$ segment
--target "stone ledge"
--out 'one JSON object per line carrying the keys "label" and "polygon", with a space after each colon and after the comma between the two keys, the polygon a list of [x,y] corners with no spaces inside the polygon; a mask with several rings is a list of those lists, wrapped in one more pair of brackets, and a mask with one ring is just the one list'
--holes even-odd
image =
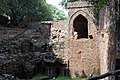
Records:
{"label": "stone ledge", "polygon": [[74,8],[84,8],[89,7],[93,7],[93,5],[89,2],[82,1],[78,1],[76,2],[68,2],[67,5],[67,9]]}

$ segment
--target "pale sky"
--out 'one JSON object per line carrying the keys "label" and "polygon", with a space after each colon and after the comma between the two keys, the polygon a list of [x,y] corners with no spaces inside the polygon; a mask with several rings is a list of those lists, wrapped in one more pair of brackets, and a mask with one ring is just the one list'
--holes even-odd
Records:
{"label": "pale sky", "polygon": [[58,4],[63,0],[46,0],[48,4],[51,4],[55,6],[59,9],[65,12],[66,15],[68,15],[67,12],[67,10],[63,9],[64,8],[60,5]]}

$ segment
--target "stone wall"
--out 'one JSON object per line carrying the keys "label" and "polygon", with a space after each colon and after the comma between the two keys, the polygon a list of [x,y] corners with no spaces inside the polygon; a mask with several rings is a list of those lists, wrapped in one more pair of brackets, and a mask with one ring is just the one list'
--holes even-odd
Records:
{"label": "stone wall", "polygon": [[[36,23],[31,26],[38,26],[36,29],[39,30],[39,26],[41,29],[42,30],[38,31],[38,32],[47,33],[45,32],[49,33],[47,39],[43,37],[41,37],[39,38],[43,45],[45,44],[46,40],[48,40],[48,44],[52,44],[53,47],[52,48],[53,53],[57,56],[56,57],[60,58],[65,62],[63,63],[67,64],[67,68],[70,70],[70,74],[72,77],[81,76],[84,74],[86,74],[88,76],[92,74],[98,74],[99,72],[99,60],[98,45],[97,28],[96,21],[93,14],[89,11],[92,8],[90,7],[89,9],[87,8],[90,4],[87,5],[87,7],[80,8],[77,8],[76,5],[77,4],[81,5],[80,4],[82,3],[75,3],[74,5],[70,6],[71,8],[69,10],[69,16],[68,20],[64,21],[61,20],[57,21],[45,21],[41,23],[43,24],[38,23]],[[73,36],[72,32],[74,23],[73,25],[74,19],[80,14],[82,15],[87,19],[88,23],[88,38],[74,39]],[[33,33],[28,34],[32,37],[33,34],[37,32],[35,32],[33,32],[35,28],[32,28],[32,31],[29,31]],[[42,34],[40,33],[39,36],[47,36],[47,34]],[[46,30],[44,25],[51,25],[47,28]],[[38,41],[37,39],[37,43],[40,47],[41,46],[39,42]],[[75,6],[76,8],[72,9],[73,6]],[[91,35],[92,37],[92,38],[90,37]],[[49,31],[44,31],[47,30]],[[32,39],[34,39],[33,37]]]}
{"label": "stone wall", "polygon": [[[77,2],[73,3],[68,3],[68,8],[69,10],[68,15],[69,13],[68,24],[69,28],[68,29],[69,35],[67,43],[67,47],[65,48],[68,48],[67,51],[68,49],[69,63],[71,75],[73,77],[80,75],[80,76],[84,74],[87,74],[85,75],[89,76],[93,74],[97,74],[99,73],[100,61],[98,49],[98,40],[97,29],[98,27],[96,23],[97,23],[96,19],[95,19],[94,15],[91,11],[92,9],[92,5],[90,3],[84,2]],[[82,15],[83,16],[87,19],[88,23],[88,38],[86,38],[74,39],[73,36],[72,32],[73,32],[74,21],[78,15]],[[92,39],[91,37],[92,35]]]}
{"label": "stone wall", "polygon": [[20,34],[24,32],[25,29],[19,28],[12,28],[0,25],[0,42],[5,40],[8,39],[13,38]]}
{"label": "stone wall", "polygon": [[79,74],[77,75],[81,76],[83,71],[84,71],[87,76],[95,72],[96,73],[100,72],[99,71],[99,56],[97,50],[97,44],[94,44],[96,40],[89,40],[83,39],[81,40],[70,40],[68,43],[68,47],[66,48],[69,48],[68,57],[69,55],[69,63],[71,74],[71,76],[78,76],[75,74]]}
{"label": "stone wall", "polygon": [[[23,50],[23,53],[29,53],[31,49],[30,48],[29,42],[33,43],[33,51],[36,52],[43,52],[45,55],[45,53],[48,55],[46,52],[50,52],[55,54],[57,58],[61,58],[62,59],[64,64],[67,64],[67,69],[69,69],[70,73],[70,74],[72,77],[81,76],[85,73],[88,76],[93,73],[95,73],[93,74],[99,73],[99,57],[97,43],[97,31],[95,26],[92,20],[92,22],[91,23],[91,19],[87,17],[89,24],[89,32],[88,36],[91,35],[92,35],[93,38],[91,40],[89,36],[87,39],[81,38],[83,39],[74,39],[70,37],[74,35],[69,35],[72,34],[68,31],[74,27],[70,26],[72,27],[70,28],[67,21],[49,21],[41,23],[36,23],[30,24],[30,27],[24,30],[21,31],[25,31],[21,33],[23,34],[18,35],[20,36],[16,38],[23,43],[22,47],[26,50]],[[52,49],[50,51],[49,47],[46,47],[45,51],[42,50],[44,50],[43,46],[47,45],[52,45]],[[72,21],[73,21],[76,15],[75,15]],[[14,30],[17,32],[17,29]],[[64,74],[63,71],[62,73]],[[77,14],[79,14],[78,12]],[[11,38],[13,38],[12,36]]]}
{"label": "stone wall", "polygon": [[[99,14],[100,18],[100,22],[99,31],[100,29],[99,33],[99,37],[98,35],[99,39],[99,44],[100,60],[100,70],[101,74],[111,71],[115,70],[115,63],[116,47],[116,37],[115,24],[113,20],[114,19],[112,19],[115,14],[114,13],[114,6],[113,8],[114,3],[113,1],[113,5],[112,3],[109,7],[105,6],[100,12],[100,16]],[[114,80],[114,78],[110,77],[106,78],[103,80]],[[110,15],[111,14],[113,15]]]}
{"label": "stone wall", "polygon": [[[108,12],[109,12],[107,8],[104,9],[100,14],[100,26],[97,25],[97,21],[95,16],[96,15],[91,12],[92,8],[93,8],[91,4],[86,2],[76,2],[72,3],[68,3],[67,6],[68,10],[69,8],[69,13],[68,11],[69,16],[68,20],[49,21],[39,22],[34,23],[30,24],[28,28],[26,29],[14,29],[10,28],[10,31],[9,29],[11,35],[14,34],[11,32],[17,32],[17,34],[21,34],[16,38],[23,43],[22,47],[28,51],[24,51],[22,52],[26,53],[30,52],[30,45],[27,45],[27,43],[30,42],[33,44],[33,52],[37,53],[39,52],[46,55],[53,54],[54,54],[56,58],[59,58],[63,60],[63,64],[67,64],[67,67],[65,68],[69,69],[69,75],[72,77],[82,76],[84,75],[89,76],[93,74],[98,74],[99,72],[104,73],[108,72],[109,71],[114,70],[115,56],[116,51],[115,50],[115,35],[114,31],[112,31],[111,26],[112,24],[109,17],[110,17]],[[74,27],[74,21],[79,15],[81,16],[82,15],[87,21],[88,33],[88,37],[86,38],[81,38],[79,39],[75,38],[73,33],[75,32]],[[9,36],[11,37],[9,38],[14,38],[14,36]],[[2,36],[0,36],[1,37],[1,41],[3,40]],[[4,31],[3,30],[2,28],[0,32]],[[7,35],[9,34],[5,34],[3,35]],[[7,28],[6,31],[8,31]],[[63,72],[62,72],[63,74],[65,73]]]}

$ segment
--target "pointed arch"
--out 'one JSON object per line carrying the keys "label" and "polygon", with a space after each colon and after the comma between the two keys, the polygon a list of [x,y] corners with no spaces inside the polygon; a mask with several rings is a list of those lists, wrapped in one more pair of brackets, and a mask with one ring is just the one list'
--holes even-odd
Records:
{"label": "pointed arch", "polygon": [[[72,15],[70,16],[70,18],[69,18],[69,23],[68,23],[69,29],[68,29],[69,31],[68,32],[69,32],[69,37],[73,37],[73,32],[74,32],[74,23],[77,20],[77,18],[83,18],[87,26],[87,27],[86,27],[87,29],[86,29],[87,33],[85,33],[86,36],[84,37],[83,38],[87,38],[89,34],[89,27],[90,27],[90,23],[95,23],[93,22],[94,18],[89,14],[89,12],[88,13],[82,10],[79,10],[73,13]],[[78,40],[80,37],[77,37]],[[82,21],[79,21],[82,22]],[[77,34],[78,34],[78,31]],[[77,35],[80,36],[80,35]],[[85,29],[84,29],[85,30]],[[81,32],[82,33],[82,32]],[[86,34],[87,34],[87,35]],[[82,37],[81,37],[82,38]]]}
{"label": "pointed arch", "polygon": [[77,39],[84,38],[88,38],[88,20],[82,15],[80,14],[74,19],[73,24],[73,31],[74,29],[73,34],[74,32],[78,34],[75,34],[78,36],[76,37]]}

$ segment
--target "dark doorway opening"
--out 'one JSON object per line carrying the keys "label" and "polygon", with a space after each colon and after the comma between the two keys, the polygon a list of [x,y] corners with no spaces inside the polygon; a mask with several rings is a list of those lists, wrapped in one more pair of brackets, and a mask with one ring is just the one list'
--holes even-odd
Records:
{"label": "dark doorway opening", "polygon": [[88,38],[88,23],[87,19],[83,16],[82,15],[78,15],[73,22],[74,33],[75,32],[77,32],[77,39],[84,38]]}
{"label": "dark doorway opening", "polygon": [[60,74],[60,68],[57,67],[55,71],[56,71],[56,76],[59,76]]}
{"label": "dark doorway opening", "polygon": [[42,67],[41,73],[44,74],[46,74],[46,67]]}

